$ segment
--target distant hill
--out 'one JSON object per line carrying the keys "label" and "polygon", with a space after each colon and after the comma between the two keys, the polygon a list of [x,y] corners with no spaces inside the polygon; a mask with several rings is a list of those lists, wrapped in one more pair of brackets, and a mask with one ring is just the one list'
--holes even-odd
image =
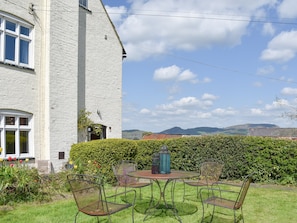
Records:
{"label": "distant hill", "polygon": [[[185,129],[183,129],[179,127],[174,127],[158,133],[162,134],[170,134],[191,135],[211,135],[215,134],[236,135],[247,135],[250,128],[280,128],[276,125],[272,124],[244,124],[242,125],[237,125],[224,128],[208,127],[200,127]],[[143,134],[147,132],[146,131],[136,130],[123,130],[122,132],[122,136],[123,138],[132,139],[141,139]]]}

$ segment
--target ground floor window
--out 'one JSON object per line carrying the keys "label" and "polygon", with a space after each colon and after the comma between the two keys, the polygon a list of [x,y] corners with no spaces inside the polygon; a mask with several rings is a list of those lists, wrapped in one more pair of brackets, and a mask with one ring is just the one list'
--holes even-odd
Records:
{"label": "ground floor window", "polygon": [[33,133],[32,128],[33,116],[29,113],[11,110],[0,110],[0,146],[2,150],[0,157],[5,159],[9,157],[18,158],[27,158],[33,156]]}

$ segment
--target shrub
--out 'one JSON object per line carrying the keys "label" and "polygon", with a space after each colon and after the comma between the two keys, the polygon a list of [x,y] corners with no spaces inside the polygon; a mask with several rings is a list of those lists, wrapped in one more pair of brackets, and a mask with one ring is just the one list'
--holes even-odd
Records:
{"label": "shrub", "polygon": [[36,169],[33,169],[27,166],[27,161],[12,159],[10,156],[7,161],[1,160],[0,173],[0,205],[17,202],[28,201],[36,200],[40,194],[40,180],[39,175]]}
{"label": "shrub", "polygon": [[270,182],[284,184],[296,184],[297,180],[297,141],[285,139],[281,139],[266,137],[242,136],[213,135],[211,136],[187,137],[171,139],[157,140],[139,140],[113,139],[97,140],[73,145],[70,152],[71,159],[86,163],[89,160],[95,161],[101,165],[100,172],[106,177],[107,181],[114,181],[114,176],[110,166],[121,160],[136,160],[139,169],[149,169],[152,161],[152,156],[155,152],[159,152],[162,145],[166,145],[171,153],[171,168],[179,170],[195,171],[199,170],[200,163],[207,160],[220,160],[225,164],[221,178],[228,180],[233,180],[242,179],[242,177],[252,172],[256,172],[255,179],[256,182]]}

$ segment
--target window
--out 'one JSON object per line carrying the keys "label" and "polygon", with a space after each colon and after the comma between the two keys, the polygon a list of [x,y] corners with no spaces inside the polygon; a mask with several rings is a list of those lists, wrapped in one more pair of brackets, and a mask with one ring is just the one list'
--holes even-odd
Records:
{"label": "window", "polygon": [[88,0],[79,0],[79,5],[85,8],[89,7],[88,6]]}
{"label": "window", "polygon": [[33,43],[32,39],[33,33],[33,27],[29,24],[28,24],[23,21],[7,15],[0,13],[0,61],[5,63],[12,64],[17,66],[24,67],[33,68]]}
{"label": "window", "polygon": [[1,158],[8,158],[9,156],[19,158],[23,158],[32,157],[33,150],[32,123],[32,115],[30,114],[17,111],[10,110],[0,110],[0,146],[4,149],[0,155]]}

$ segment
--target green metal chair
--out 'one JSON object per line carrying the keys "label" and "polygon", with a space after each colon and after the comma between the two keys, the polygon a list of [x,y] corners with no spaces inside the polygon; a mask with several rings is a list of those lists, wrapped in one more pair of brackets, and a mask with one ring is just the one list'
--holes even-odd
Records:
{"label": "green metal chair", "polygon": [[213,183],[218,182],[219,179],[221,175],[224,165],[224,164],[218,161],[205,161],[207,162],[203,162],[200,166],[200,175],[198,178],[189,180],[184,180],[184,187],[183,200],[185,200],[186,194],[186,185],[190,186],[195,187],[197,188],[196,192],[197,200],[199,197],[199,190],[203,187],[209,188]]}
{"label": "green metal chair", "polygon": [[[244,223],[243,210],[243,205],[249,188],[252,181],[252,178],[253,174],[249,174],[251,175],[246,176],[244,180],[241,185],[234,185],[220,182],[214,183],[210,189],[211,193],[212,194],[205,199],[203,199],[203,190],[209,189],[203,187],[200,191],[200,195],[202,203],[203,209],[203,215],[201,221],[202,222],[204,221],[205,209],[205,205],[212,205],[213,207],[211,219],[211,221],[213,220],[215,209],[215,207],[219,207],[227,209],[233,210],[234,222],[235,223],[237,222],[236,211],[240,210],[241,212],[241,218]],[[232,188],[232,190],[228,189],[228,190],[221,188],[227,188]]]}
{"label": "green metal chair", "polygon": [[141,180],[137,178],[131,177],[127,175],[128,173],[133,171],[137,171],[137,165],[134,161],[124,160],[122,161],[118,165],[112,166],[113,171],[116,178],[117,179],[116,192],[117,193],[118,186],[119,187],[124,187],[126,192],[127,188],[139,188],[140,190],[140,199],[142,199],[142,195],[141,190],[143,187],[151,186],[151,199],[153,195],[153,185],[151,181],[141,181]]}
{"label": "green metal chair", "polygon": [[74,222],[76,222],[78,214],[81,212],[87,215],[92,216],[96,216],[99,223],[99,217],[104,216],[108,216],[108,221],[111,222],[111,215],[113,214],[131,207],[132,211],[132,222],[134,222],[134,208],[136,196],[136,191],[134,190],[126,191],[125,193],[133,193],[133,201],[129,203],[120,203],[112,202],[113,198],[124,194],[124,193],[120,193],[110,196],[106,196],[104,189],[103,181],[100,177],[96,176],[79,174],[69,174],[67,178],[78,209],[77,213],[76,213]]}

